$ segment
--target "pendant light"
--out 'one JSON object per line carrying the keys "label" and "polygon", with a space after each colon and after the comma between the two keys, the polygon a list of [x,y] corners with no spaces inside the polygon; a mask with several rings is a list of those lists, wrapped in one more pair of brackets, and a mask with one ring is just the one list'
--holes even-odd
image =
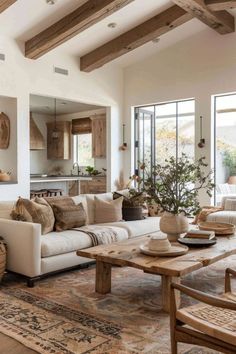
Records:
{"label": "pendant light", "polygon": [[54,127],[52,133],[52,138],[54,139],[58,139],[59,137],[59,133],[57,129],[56,114],[56,97],[54,100]]}

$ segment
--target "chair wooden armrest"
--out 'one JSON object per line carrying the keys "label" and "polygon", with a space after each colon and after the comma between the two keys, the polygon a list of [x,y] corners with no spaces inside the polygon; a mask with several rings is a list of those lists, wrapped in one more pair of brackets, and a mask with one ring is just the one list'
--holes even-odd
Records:
{"label": "chair wooden armrest", "polygon": [[[193,289],[179,284],[172,283],[171,286],[171,290],[172,294],[175,298],[174,291],[175,289],[180,291],[189,296],[201,302],[203,302],[207,304],[212,306],[224,308],[232,310],[236,310],[236,303],[232,301],[224,299],[223,298],[204,293],[198,290]],[[173,297],[170,298],[173,300]]]}
{"label": "chair wooden armrest", "polygon": [[[170,323],[171,345],[171,354],[178,354],[178,347],[177,345],[179,342],[203,346],[228,354],[236,353],[236,337],[235,333],[236,311],[236,302],[225,298],[206,294],[202,292],[176,283],[172,283],[170,293]],[[179,291],[192,298],[200,302],[197,304],[177,309],[176,303],[176,291]],[[235,274],[235,271],[231,272],[231,270],[226,272],[229,274]]]}
{"label": "chair wooden armrest", "polygon": [[230,268],[227,268],[225,272],[225,292],[228,293],[226,292],[231,292],[231,275],[235,276],[236,278],[236,271]]}

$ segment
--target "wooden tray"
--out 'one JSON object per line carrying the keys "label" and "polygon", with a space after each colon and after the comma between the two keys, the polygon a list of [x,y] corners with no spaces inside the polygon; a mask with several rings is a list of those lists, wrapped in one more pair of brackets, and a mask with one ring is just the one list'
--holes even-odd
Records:
{"label": "wooden tray", "polygon": [[172,243],[171,245],[171,249],[168,251],[161,251],[163,252],[153,251],[149,250],[147,242],[146,244],[143,244],[139,247],[141,252],[147,255],[154,256],[171,257],[183,255],[187,253],[189,249],[187,246],[181,245],[177,243]]}
{"label": "wooden tray", "polygon": [[200,230],[213,231],[215,231],[215,234],[221,236],[227,235],[234,234],[235,230],[235,225],[233,224],[228,223],[210,222],[200,222],[198,225]]}

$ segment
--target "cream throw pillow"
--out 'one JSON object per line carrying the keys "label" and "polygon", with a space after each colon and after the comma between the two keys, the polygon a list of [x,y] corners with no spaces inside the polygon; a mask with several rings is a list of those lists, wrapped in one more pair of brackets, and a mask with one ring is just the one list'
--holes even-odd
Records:
{"label": "cream throw pillow", "polygon": [[94,201],[95,202],[94,219],[95,223],[100,223],[115,222],[122,221],[122,209],[123,197],[110,201],[106,201],[102,200],[95,196]]}

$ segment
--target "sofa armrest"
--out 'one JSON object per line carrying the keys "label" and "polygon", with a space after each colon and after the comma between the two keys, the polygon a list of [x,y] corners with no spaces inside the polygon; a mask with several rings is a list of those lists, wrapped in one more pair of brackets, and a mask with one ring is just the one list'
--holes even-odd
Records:
{"label": "sofa armrest", "polygon": [[7,246],[7,270],[22,274],[27,276],[32,277],[40,275],[41,271],[41,225],[33,223],[18,221],[4,219],[0,219],[0,235],[4,240]]}

